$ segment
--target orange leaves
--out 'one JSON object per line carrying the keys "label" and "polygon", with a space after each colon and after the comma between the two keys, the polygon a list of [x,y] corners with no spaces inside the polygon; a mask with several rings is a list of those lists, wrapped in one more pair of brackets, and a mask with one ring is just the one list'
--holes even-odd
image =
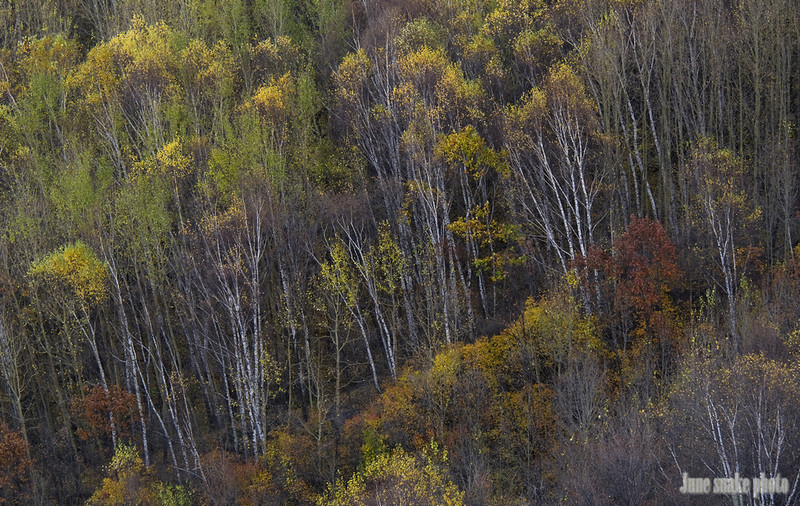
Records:
{"label": "orange leaves", "polygon": [[676,250],[660,223],[649,219],[632,216],[627,230],[615,241],[610,255],[595,246],[591,247],[586,258],[580,258],[575,262],[587,281],[591,278],[590,271],[598,271],[605,274],[614,288],[614,299],[618,311],[634,310],[640,316],[650,316],[660,307],[668,293],[682,279],[682,274],[677,265],[677,255]]}
{"label": "orange leaves", "polygon": [[[418,437],[427,437],[432,429],[431,425],[433,421],[427,415],[426,410],[421,409],[421,398],[424,394],[426,386],[423,374],[417,371],[408,370],[393,383],[387,386],[378,403],[374,415],[367,417],[366,421],[367,427],[365,431],[370,432],[367,436],[380,439],[382,434],[388,435],[392,443],[401,442],[406,443]],[[374,441],[370,444],[378,445],[378,441]]]}
{"label": "orange leaves", "polygon": [[681,326],[681,316],[671,299],[670,293],[684,277],[677,264],[678,260],[676,250],[660,223],[648,219],[632,216],[628,228],[613,244],[612,252],[608,253],[596,247],[590,248],[587,257],[579,257],[574,265],[583,278],[586,292],[595,299],[594,306],[602,316],[602,323],[609,335],[613,350],[619,363],[620,376],[613,379],[629,385],[637,381],[649,381],[667,377],[687,342]]}
{"label": "orange leaves", "polygon": [[207,500],[216,504],[259,504],[252,500],[258,497],[265,497],[269,494],[274,497],[278,495],[278,491],[274,488],[273,478],[267,469],[257,461],[241,459],[220,449],[215,449],[201,457],[205,478],[204,490]]}

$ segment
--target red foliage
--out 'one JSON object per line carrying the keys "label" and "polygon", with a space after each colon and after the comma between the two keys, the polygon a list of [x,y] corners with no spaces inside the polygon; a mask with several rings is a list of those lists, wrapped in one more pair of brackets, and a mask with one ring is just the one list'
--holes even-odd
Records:
{"label": "red foliage", "polygon": [[614,242],[612,255],[594,245],[590,246],[586,256],[577,258],[573,264],[582,277],[584,284],[591,284],[593,271],[602,274],[612,289],[612,293],[608,294],[618,312],[633,311],[641,316],[651,316],[662,301],[662,296],[681,279],[681,272],[677,265],[677,256],[675,248],[660,223],[649,219],[632,216],[628,229]]}
{"label": "red foliage", "polygon": [[637,218],[632,216],[627,230],[614,244],[614,254],[612,275],[617,281],[616,293],[620,302],[624,305],[630,307],[640,314],[650,315],[660,302],[662,295],[678,282],[681,275],[678,267],[676,250],[660,223],[646,218]]}
{"label": "red foliage", "polygon": [[586,257],[576,259],[574,266],[579,274],[589,296],[595,298],[595,308],[604,316],[614,340],[622,347],[627,347],[630,338],[647,334],[668,348],[680,347],[677,314],[669,296],[669,291],[677,285],[683,275],[677,264],[677,250],[658,221],[632,216],[628,228],[614,243],[611,254],[595,246],[590,247]]}

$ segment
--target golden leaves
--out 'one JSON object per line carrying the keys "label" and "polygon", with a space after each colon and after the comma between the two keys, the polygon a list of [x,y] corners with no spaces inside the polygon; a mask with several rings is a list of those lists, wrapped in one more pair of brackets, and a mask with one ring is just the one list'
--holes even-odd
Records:
{"label": "golden leaves", "polygon": [[274,39],[270,39],[262,41],[250,48],[253,60],[254,70],[257,79],[264,79],[268,76],[280,75],[297,69],[302,60],[300,49],[292,42],[291,38],[285,36],[281,36]]}
{"label": "golden leaves", "polygon": [[235,234],[245,226],[246,218],[244,204],[241,198],[234,196],[230,205],[224,212],[218,215],[216,214],[204,217],[201,222],[200,229],[204,233],[209,235],[222,234]]}
{"label": "golden leaves", "polygon": [[513,48],[516,61],[521,67],[526,69],[531,74],[537,74],[558,57],[563,40],[556,34],[552,26],[548,26],[539,30],[529,29],[519,34],[515,39]]}
{"label": "golden leaves", "polygon": [[320,268],[320,275],[323,287],[328,292],[335,298],[341,297],[349,307],[355,306],[356,302],[358,284],[356,282],[355,275],[352,271],[350,264],[350,258],[345,246],[341,239],[338,237],[330,248],[330,261],[323,262]]}
{"label": "golden leaves", "polygon": [[116,36],[106,43],[96,45],[88,54],[86,60],[68,80],[68,85],[85,96],[87,103],[96,104],[113,99],[123,99],[126,93],[144,95],[160,94],[175,95],[179,93],[178,78],[178,60],[174,45],[175,33],[163,23],[147,26],[140,17],[135,17],[130,30]]}
{"label": "golden leaves", "polygon": [[166,190],[167,186],[161,186],[166,183],[174,188],[182,181],[191,174],[194,164],[193,158],[185,153],[184,145],[180,137],[163,145],[154,156],[137,162],[133,167],[130,179],[135,185],[143,185],[151,190],[157,189]]}
{"label": "golden leaves", "polygon": [[273,79],[268,86],[263,86],[258,89],[254,95],[252,101],[256,110],[264,120],[273,122],[276,124],[282,124],[287,121],[288,108],[289,102],[294,90],[293,81],[291,76],[288,72],[278,79]]}

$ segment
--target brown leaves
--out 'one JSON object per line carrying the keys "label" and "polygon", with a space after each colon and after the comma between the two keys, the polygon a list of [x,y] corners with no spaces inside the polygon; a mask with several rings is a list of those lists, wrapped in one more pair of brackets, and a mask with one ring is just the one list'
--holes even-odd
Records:
{"label": "brown leaves", "polygon": [[[78,435],[86,441],[89,437],[110,436],[115,429],[118,435],[123,437],[130,432],[132,417],[136,404],[135,396],[117,385],[112,385],[107,392],[100,386],[91,387],[84,386],[84,398],[76,400],[73,405],[73,410],[79,419],[85,423],[88,430],[82,428],[78,429]],[[114,428],[111,424],[113,418]]]}
{"label": "brown leaves", "polygon": [[24,486],[28,480],[27,473],[32,464],[29,454],[29,446],[20,433],[12,430],[4,422],[0,427],[0,503],[5,503],[7,499],[11,499],[14,503],[28,496],[24,492]]}

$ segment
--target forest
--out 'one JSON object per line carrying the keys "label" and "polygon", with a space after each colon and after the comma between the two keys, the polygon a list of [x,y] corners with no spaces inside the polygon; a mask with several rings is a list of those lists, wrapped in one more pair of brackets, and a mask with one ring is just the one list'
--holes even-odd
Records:
{"label": "forest", "polygon": [[0,504],[293,505],[798,504],[800,496],[800,2],[788,0],[0,0]]}

